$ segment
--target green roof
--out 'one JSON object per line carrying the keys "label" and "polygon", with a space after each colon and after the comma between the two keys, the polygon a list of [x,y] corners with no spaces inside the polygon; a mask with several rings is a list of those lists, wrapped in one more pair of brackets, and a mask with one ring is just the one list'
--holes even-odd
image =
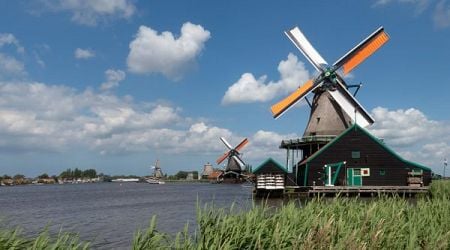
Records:
{"label": "green roof", "polygon": [[258,170],[269,162],[273,162],[275,166],[279,168],[281,170],[287,173],[288,172],[287,168],[286,168],[275,160],[271,158],[266,159],[263,163],[258,166],[253,170],[252,169],[252,173],[254,173],[258,171]]}
{"label": "green roof", "polygon": [[308,158],[304,161],[303,160],[302,164],[311,162],[314,159],[318,156],[328,148],[330,147],[338,141],[347,134],[353,129],[362,131],[365,134],[371,139],[375,142],[377,143],[394,156],[399,160],[407,164],[410,164],[416,167],[426,170],[431,171],[431,169],[427,167],[417,163],[409,161],[404,159],[386,145],[379,139],[377,138],[368,131],[355,123],[355,124],[347,129],[334,139],[328,143],[319,150],[313,154]]}

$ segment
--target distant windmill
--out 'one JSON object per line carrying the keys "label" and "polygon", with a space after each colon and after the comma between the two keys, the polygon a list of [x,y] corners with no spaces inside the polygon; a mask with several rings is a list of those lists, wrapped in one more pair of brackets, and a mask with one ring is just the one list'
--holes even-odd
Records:
{"label": "distant windmill", "polygon": [[337,71],[341,69],[344,77],[390,39],[382,26],[333,64],[329,65],[313,47],[298,27],[285,32],[289,38],[316,69],[319,74],[305,83],[291,94],[271,107],[271,110],[274,118],[278,118],[308,94],[312,92],[314,93],[309,121],[303,136],[330,135],[338,135],[353,123],[357,123],[360,127],[366,127],[374,123],[374,119],[370,115],[359,103],[347,89],[351,87],[357,87],[357,91],[361,85],[347,85]]}
{"label": "distant windmill", "polygon": [[153,177],[158,178],[162,178],[163,176],[162,169],[161,171],[159,160],[157,160],[154,166],[151,166],[151,167],[153,170]]}
{"label": "distant windmill", "polygon": [[443,177],[445,178],[446,177],[446,173],[444,172],[446,172],[446,168],[448,163],[447,164],[447,160],[445,157],[444,162],[444,166]]}
{"label": "distant windmill", "polygon": [[237,146],[233,148],[226,140],[225,138],[221,137],[220,138],[220,139],[228,149],[229,150],[216,160],[217,164],[221,164],[226,158],[228,160],[225,169],[225,174],[227,174],[227,172],[233,172],[237,174],[238,175],[242,174],[241,173],[245,168],[245,164],[241,158],[240,157],[241,154],[240,151],[245,145],[249,142],[247,138],[246,138],[240,142]]}

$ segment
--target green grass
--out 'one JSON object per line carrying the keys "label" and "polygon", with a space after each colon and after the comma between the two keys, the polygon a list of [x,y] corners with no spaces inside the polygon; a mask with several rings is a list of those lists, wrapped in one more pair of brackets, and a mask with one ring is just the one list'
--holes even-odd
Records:
{"label": "green grass", "polygon": [[60,232],[58,235],[51,237],[47,231],[47,229],[34,238],[28,238],[22,235],[22,231],[18,228],[12,230],[0,229],[0,250],[17,250],[21,249],[42,250],[54,250],[71,249],[75,250],[82,249],[89,249],[89,243],[81,242],[77,235],[66,233]]}
{"label": "green grass", "polygon": [[[174,237],[158,231],[156,217],[153,217],[147,229],[136,231],[131,249],[321,249],[450,249],[450,181],[434,181],[431,188],[432,197],[422,197],[415,200],[409,200],[397,197],[383,197],[375,199],[365,200],[354,198],[314,199],[300,207],[292,202],[275,209],[257,205],[249,211],[235,211],[233,206],[229,209],[221,209],[208,205],[197,209],[198,226],[193,234],[189,234],[188,226]],[[79,242],[77,238],[67,234],[61,234],[52,240],[45,231],[33,240],[23,239],[19,230],[0,231],[0,249],[75,249],[88,248],[88,245]]]}

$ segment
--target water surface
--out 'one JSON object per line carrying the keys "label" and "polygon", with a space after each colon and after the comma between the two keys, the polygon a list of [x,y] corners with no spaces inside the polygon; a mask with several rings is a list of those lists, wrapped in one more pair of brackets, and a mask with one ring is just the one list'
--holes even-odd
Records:
{"label": "water surface", "polygon": [[237,207],[246,209],[251,207],[252,201],[251,189],[240,185],[224,184],[190,183],[168,183],[164,185],[153,185],[141,183],[99,183],[95,184],[36,185],[5,187],[0,187],[0,216],[2,223],[10,227],[18,226],[22,227],[27,235],[33,235],[39,233],[47,224],[51,232],[57,232],[61,229],[68,232],[77,232],[82,240],[94,241],[92,247],[100,249],[129,249],[133,236],[137,229],[146,227],[153,215],[157,216],[157,230],[173,234],[182,230],[188,221],[192,228],[195,227],[197,199],[223,207],[228,207],[234,202]]}

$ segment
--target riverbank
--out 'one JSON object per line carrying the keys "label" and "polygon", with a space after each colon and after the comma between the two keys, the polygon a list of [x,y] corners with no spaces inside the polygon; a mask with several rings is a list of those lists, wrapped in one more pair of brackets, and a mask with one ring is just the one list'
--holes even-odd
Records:
{"label": "riverbank", "polygon": [[[301,204],[301,208],[293,202],[277,208],[272,208],[257,206],[248,211],[236,211],[232,208],[228,209],[219,208],[209,205],[197,210],[197,216],[198,226],[193,234],[189,228],[180,232],[174,237],[159,230],[158,223],[164,223],[154,216],[149,227],[136,232],[130,248],[135,249],[179,249],[291,249],[301,248],[312,249],[361,249],[365,248],[374,249],[409,249],[414,248],[437,249],[448,249],[450,245],[450,187],[450,181],[434,181],[431,188],[432,197],[420,197],[414,200],[410,200],[396,197],[383,197],[375,199],[364,200],[352,198],[317,199]],[[19,233],[4,228],[0,233],[0,249],[11,249],[11,242],[19,242],[25,249],[32,244],[46,242],[47,246],[54,246],[54,244],[67,244],[61,248],[78,249],[90,246],[82,242],[75,236],[62,235],[44,238],[40,236],[26,239]],[[48,249],[48,247],[43,247],[35,249]]]}

